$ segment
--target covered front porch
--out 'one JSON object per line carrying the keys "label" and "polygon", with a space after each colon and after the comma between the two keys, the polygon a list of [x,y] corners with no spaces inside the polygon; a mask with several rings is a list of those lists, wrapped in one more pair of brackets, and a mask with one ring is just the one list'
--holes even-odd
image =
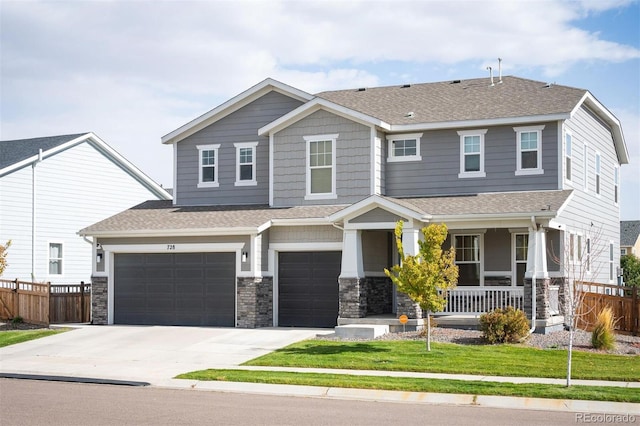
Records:
{"label": "covered front porch", "polygon": [[[399,262],[393,231],[398,220],[405,221],[402,238],[406,254],[417,254],[421,228],[431,223],[446,223],[450,232],[443,248],[455,247],[459,272],[458,287],[447,294],[447,303],[443,311],[434,313],[437,323],[443,326],[471,328],[477,327],[479,315],[494,309],[510,306],[525,311],[537,331],[544,332],[562,328],[565,317],[561,316],[564,287],[558,265],[550,261],[548,246],[553,245],[557,253],[561,232],[547,227],[548,221],[529,217],[491,219],[484,217],[480,220],[453,218],[437,220],[405,205],[399,205],[383,197],[375,197],[367,203],[357,204],[335,215],[332,220],[339,223],[343,230],[342,268],[339,280],[339,309],[338,326],[370,324],[387,326],[390,332],[417,330],[423,327],[423,318],[427,316],[408,296],[397,291],[383,270]],[[403,314],[409,319],[404,325],[399,319]]]}

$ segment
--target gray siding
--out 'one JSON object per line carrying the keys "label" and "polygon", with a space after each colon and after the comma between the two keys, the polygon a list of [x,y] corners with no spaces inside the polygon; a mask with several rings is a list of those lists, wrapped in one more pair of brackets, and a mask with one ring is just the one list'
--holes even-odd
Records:
{"label": "gray siding", "polygon": [[319,242],[342,242],[342,231],[332,226],[291,226],[287,227],[279,226],[275,226],[270,229],[270,243],[296,243]]}
{"label": "gray siding", "polygon": [[362,247],[363,265],[365,273],[384,274],[384,268],[389,268],[391,251],[390,245],[391,239],[391,231],[364,231],[362,234]]}
{"label": "gray siding", "polygon": [[[269,204],[269,137],[258,137],[258,129],[299,106],[302,103],[277,92],[272,91],[251,103],[181,141],[177,145],[177,173],[175,197],[177,205],[201,205],[224,204],[228,205],[251,204]],[[197,188],[199,160],[196,145],[221,144],[218,163],[219,167],[218,176],[220,186],[216,188]],[[241,142],[255,142],[259,142],[256,150],[256,186],[235,186],[236,174],[236,149],[233,144]]]}
{"label": "gray siding", "polygon": [[[370,128],[322,110],[320,110],[299,121],[277,133],[274,138],[274,206],[282,206],[354,203],[370,195],[371,189],[371,132]],[[303,137],[339,133],[336,143],[336,164],[334,170],[336,174],[336,187],[337,199],[315,200],[305,200],[306,188],[306,142]]]}
{"label": "gray siding", "polygon": [[349,221],[349,222],[354,223],[388,223],[392,222],[394,223],[400,220],[407,221],[407,219],[396,215],[381,208],[375,208],[371,210]]}
{"label": "gray siding", "polygon": [[[574,177],[571,182],[564,182],[565,188],[573,188],[573,194],[568,205],[562,212],[558,220],[566,226],[565,231],[591,236],[592,240],[594,260],[592,272],[587,278],[589,281],[609,283],[609,243],[614,242],[614,267],[619,267],[619,229],[619,206],[614,203],[614,167],[619,164],[614,147],[610,129],[594,116],[592,112],[583,106],[573,117],[565,122],[565,129],[572,133]],[[595,153],[600,152],[601,159],[600,196],[595,195]],[[587,145],[588,157],[586,162],[587,172],[587,180],[586,191],[583,180],[583,153],[585,144]]]}
{"label": "gray siding", "polygon": [[[394,197],[468,194],[488,192],[540,190],[558,189],[558,127],[556,122],[548,122],[542,132],[542,167],[545,173],[540,175],[515,176],[517,154],[516,133],[511,126],[490,127],[485,135],[485,165],[486,178],[459,178],[460,166],[460,137],[457,133],[458,129],[432,131],[424,132],[421,141],[421,162],[392,162],[386,164],[386,195]],[[388,150],[388,143],[385,138],[384,144]]]}

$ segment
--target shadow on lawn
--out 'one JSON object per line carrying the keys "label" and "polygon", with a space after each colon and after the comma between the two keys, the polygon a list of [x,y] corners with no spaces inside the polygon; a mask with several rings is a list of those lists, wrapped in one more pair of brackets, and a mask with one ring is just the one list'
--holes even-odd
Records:
{"label": "shadow on lawn", "polygon": [[315,346],[303,348],[286,348],[276,351],[280,353],[295,355],[325,355],[347,353],[367,353],[386,352],[390,352],[391,349],[372,347],[371,345],[359,343],[355,343],[351,344],[344,344],[328,346]]}

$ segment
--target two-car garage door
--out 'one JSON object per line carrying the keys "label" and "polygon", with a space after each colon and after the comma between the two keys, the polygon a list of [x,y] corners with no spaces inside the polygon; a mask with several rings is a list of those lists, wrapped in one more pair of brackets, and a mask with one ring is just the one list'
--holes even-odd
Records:
{"label": "two-car garage door", "polygon": [[235,326],[235,252],[227,253],[118,253],[114,255],[114,323],[121,324],[170,325]]}

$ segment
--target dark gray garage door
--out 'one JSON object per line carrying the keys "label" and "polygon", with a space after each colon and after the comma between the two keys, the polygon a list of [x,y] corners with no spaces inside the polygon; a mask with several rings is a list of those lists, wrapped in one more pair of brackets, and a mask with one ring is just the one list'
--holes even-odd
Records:
{"label": "dark gray garage door", "polygon": [[337,324],[339,297],[338,286],[338,278],[341,268],[341,252],[280,252],[278,258],[278,326],[319,327],[333,327]]}
{"label": "dark gray garage door", "polygon": [[118,324],[179,325],[235,326],[235,253],[142,253],[138,254],[115,254],[114,276],[114,322]]}

